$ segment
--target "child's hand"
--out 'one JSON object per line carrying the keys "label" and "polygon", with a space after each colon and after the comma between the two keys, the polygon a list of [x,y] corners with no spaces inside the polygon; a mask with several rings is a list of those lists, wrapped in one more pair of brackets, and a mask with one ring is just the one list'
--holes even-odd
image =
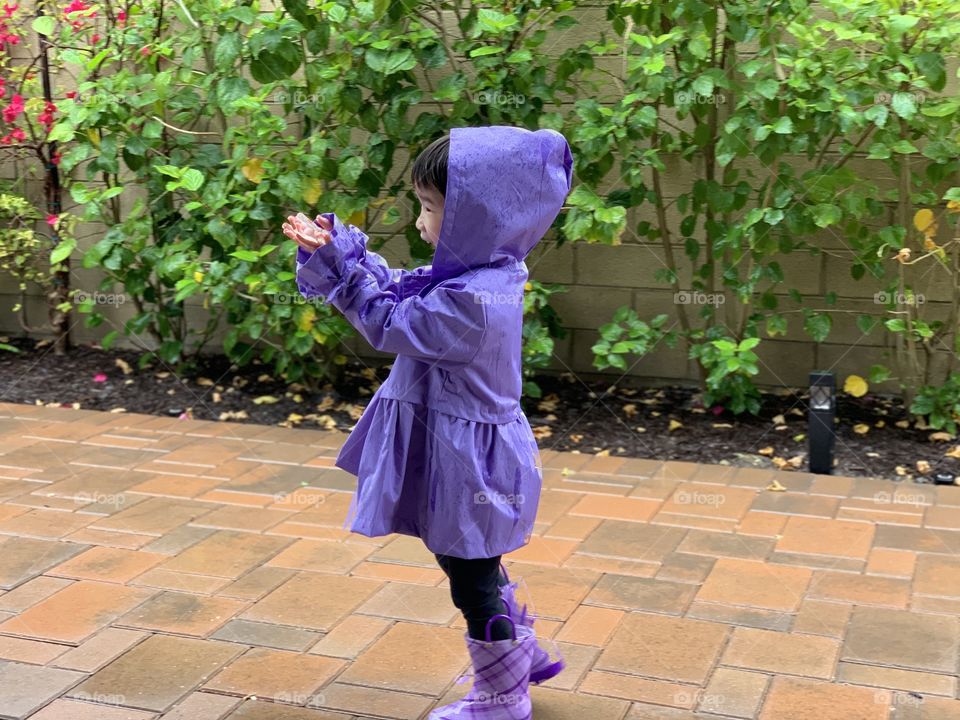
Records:
{"label": "child's hand", "polygon": [[330,233],[333,224],[318,215],[315,223],[310,221],[302,212],[297,214],[288,216],[288,222],[282,225],[284,234],[306,250],[313,251],[331,241]]}

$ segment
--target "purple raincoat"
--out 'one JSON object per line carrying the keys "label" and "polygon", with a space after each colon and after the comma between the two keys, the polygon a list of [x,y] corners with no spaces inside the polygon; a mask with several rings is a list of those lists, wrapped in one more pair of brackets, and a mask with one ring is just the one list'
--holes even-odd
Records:
{"label": "purple raincoat", "polygon": [[344,226],[334,213],[324,215],[333,222],[332,241],[313,252],[297,249],[297,284],[303,297],[325,296],[376,350],[397,354],[389,374],[372,398],[339,452],[334,464],[358,477],[358,486],[345,527],[369,537],[398,533],[420,537],[431,552],[466,558],[487,558],[510,552],[528,543],[537,512],[542,479],[539,450],[521,406],[521,345],[524,286],[529,274],[524,259],[553,223],[572,185],[572,156],[565,138],[557,131],[490,126],[451,129],[444,216],[432,265],[409,270],[390,269],[382,258],[366,248],[367,236],[353,225]]}

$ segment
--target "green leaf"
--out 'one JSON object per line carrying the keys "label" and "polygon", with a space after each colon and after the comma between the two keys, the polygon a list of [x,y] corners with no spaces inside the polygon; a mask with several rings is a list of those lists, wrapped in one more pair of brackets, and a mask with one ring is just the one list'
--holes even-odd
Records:
{"label": "green leaf", "polygon": [[479,57],[502,53],[505,49],[501,46],[481,46],[470,51],[469,57]]}
{"label": "green leaf", "polygon": [[185,171],[182,178],[182,186],[191,191],[197,191],[202,185],[204,181],[204,176],[200,171],[193,168],[190,168]]}
{"label": "green leaf", "polygon": [[908,140],[902,139],[889,147],[895,152],[904,154],[916,153],[920,151]]}
{"label": "green leaf", "polygon": [[230,255],[240,260],[248,262],[257,262],[260,258],[258,253],[254,251],[245,249],[242,249],[231,252]]}
{"label": "green leaf", "polygon": [[896,38],[912,28],[918,23],[919,17],[912,15],[903,14],[890,16],[889,25],[892,37]]}
{"label": "green leaf", "polygon": [[914,59],[916,66],[925,77],[931,89],[939,92],[944,89],[946,82],[946,67],[944,58],[940,53],[934,52],[925,52],[917,55]]}
{"label": "green leaf", "polygon": [[54,17],[47,15],[38,17],[33,20],[31,26],[34,31],[40,35],[49,36],[53,34],[56,24]]}
{"label": "green leaf", "polygon": [[53,250],[50,256],[50,264],[55,265],[65,260],[69,256],[76,246],[76,241],[73,237],[58,244]]}
{"label": "green leaf", "polygon": [[354,186],[365,166],[364,159],[357,156],[352,156],[342,161],[339,166],[338,173],[339,179],[347,185]]}
{"label": "green leaf", "polygon": [[912,94],[907,92],[895,92],[892,97],[891,105],[895,113],[900,117],[907,119],[912,118],[917,113],[916,102]]}
{"label": "green leaf", "polygon": [[234,64],[241,52],[243,43],[241,35],[237,32],[233,32],[222,35],[215,46],[214,57],[215,64],[218,70],[224,71],[232,68]]}
{"label": "green leaf", "polygon": [[416,58],[409,49],[404,48],[398,51],[389,52],[373,49],[368,50],[365,55],[365,62],[373,71],[387,75],[409,70],[416,66]]}
{"label": "green leaf", "polygon": [[819,227],[824,228],[840,221],[842,217],[842,209],[835,205],[825,203],[812,206],[811,211],[815,224]]}
{"label": "green leaf", "polygon": [[777,121],[773,126],[773,132],[780,134],[788,134],[793,132],[793,126],[791,118],[785,116],[778,119]]}

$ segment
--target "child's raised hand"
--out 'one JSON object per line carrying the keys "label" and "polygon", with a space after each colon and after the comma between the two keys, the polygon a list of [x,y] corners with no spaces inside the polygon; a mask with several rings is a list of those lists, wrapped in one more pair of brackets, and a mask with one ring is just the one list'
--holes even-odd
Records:
{"label": "child's raised hand", "polygon": [[312,251],[330,242],[330,233],[333,225],[318,215],[316,223],[312,222],[302,213],[287,217],[288,222],[282,225],[284,234],[306,250]]}

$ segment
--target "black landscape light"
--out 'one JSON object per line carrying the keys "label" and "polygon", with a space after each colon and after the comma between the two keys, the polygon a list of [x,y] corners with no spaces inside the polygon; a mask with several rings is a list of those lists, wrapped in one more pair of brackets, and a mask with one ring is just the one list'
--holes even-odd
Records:
{"label": "black landscape light", "polygon": [[833,474],[833,453],[835,437],[834,425],[836,392],[836,385],[833,373],[815,371],[810,373],[810,401],[808,413],[809,423],[809,468],[811,473]]}

